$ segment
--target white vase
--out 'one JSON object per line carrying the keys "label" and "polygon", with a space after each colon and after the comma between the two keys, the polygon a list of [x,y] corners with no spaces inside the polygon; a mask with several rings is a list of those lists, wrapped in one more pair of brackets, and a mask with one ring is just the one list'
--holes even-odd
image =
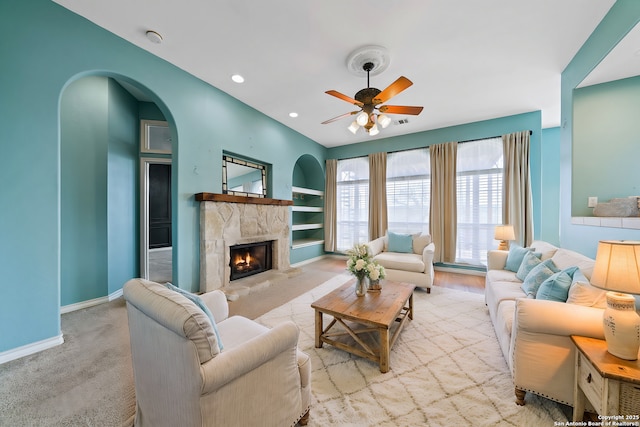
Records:
{"label": "white vase", "polygon": [[637,360],[640,343],[640,317],[635,310],[635,300],[632,295],[610,291],[606,293],[607,307],[604,311],[603,318],[604,333],[609,353],[622,359],[629,360]]}

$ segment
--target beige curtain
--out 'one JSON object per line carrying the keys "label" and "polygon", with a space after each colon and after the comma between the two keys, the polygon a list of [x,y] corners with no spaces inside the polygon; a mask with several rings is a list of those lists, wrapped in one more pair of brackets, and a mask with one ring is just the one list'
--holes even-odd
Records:
{"label": "beige curtain", "polygon": [[337,175],[337,159],[328,159],[326,162],[325,198],[324,209],[324,247],[327,252],[337,252],[337,231],[336,210],[337,206],[336,201],[336,195],[337,191],[336,187]]}
{"label": "beige curtain", "polygon": [[372,240],[385,235],[388,226],[387,211],[386,184],[386,170],[387,152],[375,153],[369,155],[369,239]]}
{"label": "beige curtain", "polygon": [[504,154],[503,201],[503,223],[513,225],[516,240],[520,245],[527,246],[533,242],[533,206],[532,201],[529,164],[530,156],[530,130],[502,135]]}
{"label": "beige curtain", "polygon": [[455,262],[457,231],[456,171],[457,141],[430,146],[431,183],[430,226],[430,231],[435,247],[434,262]]}

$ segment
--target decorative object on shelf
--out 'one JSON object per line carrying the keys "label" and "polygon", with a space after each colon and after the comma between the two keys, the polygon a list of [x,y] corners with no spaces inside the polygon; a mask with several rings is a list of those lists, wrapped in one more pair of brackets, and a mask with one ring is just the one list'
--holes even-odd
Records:
{"label": "decorative object on shelf", "polygon": [[635,299],[631,294],[640,295],[640,241],[600,241],[598,247],[591,283],[595,286],[606,290],[607,307],[604,311],[603,318],[604,333],[609,353],[626,360],[637,360],[640,343],[640,317],[635,310]]}
{"label": "decorative object on shelf", "polygon": [[380,281],[386,277],[386,273],[384,267],[376,262],[374,261],[367,264],[367,275],[369,279],[368,292],[380,292],[382,288],[381,282]]}
{"label": "decorative object on shelf", "polygon": [[498,250],[509,250],[509,245],[508,241],[515,240],[515,235],[514,230],[512,225],[496,225],[494,233],[494,239],[500,241],[499,245]]}
{"label": "decorative object on shelf", "polygon": [[368,247],[366,244],[357,244],[346,252],[349,257],[347,261],[347,268],[356,278],[356,295],[362,296],[366,293],[367,287],[365,279],[368,275],[367,267],[370,262],[370,257]]}
{"label": "decorative object on shelf", "polygon": [[609,202],[601,203],[597,203],[593,211],[593,215],[597,217],[637,217],[639,214],[638,197],[632,196],[634,197],[622,198],[612,198]]}

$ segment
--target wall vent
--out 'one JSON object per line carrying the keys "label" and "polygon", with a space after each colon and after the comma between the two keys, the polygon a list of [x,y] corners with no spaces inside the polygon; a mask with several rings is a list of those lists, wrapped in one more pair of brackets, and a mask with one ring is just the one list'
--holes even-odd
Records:
{"label": "wall vent", "polygon": [[394,125],[399,125],[408,124],[409,122],[408,118],[404,118],[404,119],[395,120],[393,121]]}

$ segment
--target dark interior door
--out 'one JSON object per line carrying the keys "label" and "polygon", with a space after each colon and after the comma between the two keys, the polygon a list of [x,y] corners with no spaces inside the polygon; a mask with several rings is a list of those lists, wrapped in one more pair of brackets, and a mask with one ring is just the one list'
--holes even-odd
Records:
{"label": "dark interior door", "polygon": [[172,247],[171,218],[171,164],[149,164],[149,249],[168,247]]}

